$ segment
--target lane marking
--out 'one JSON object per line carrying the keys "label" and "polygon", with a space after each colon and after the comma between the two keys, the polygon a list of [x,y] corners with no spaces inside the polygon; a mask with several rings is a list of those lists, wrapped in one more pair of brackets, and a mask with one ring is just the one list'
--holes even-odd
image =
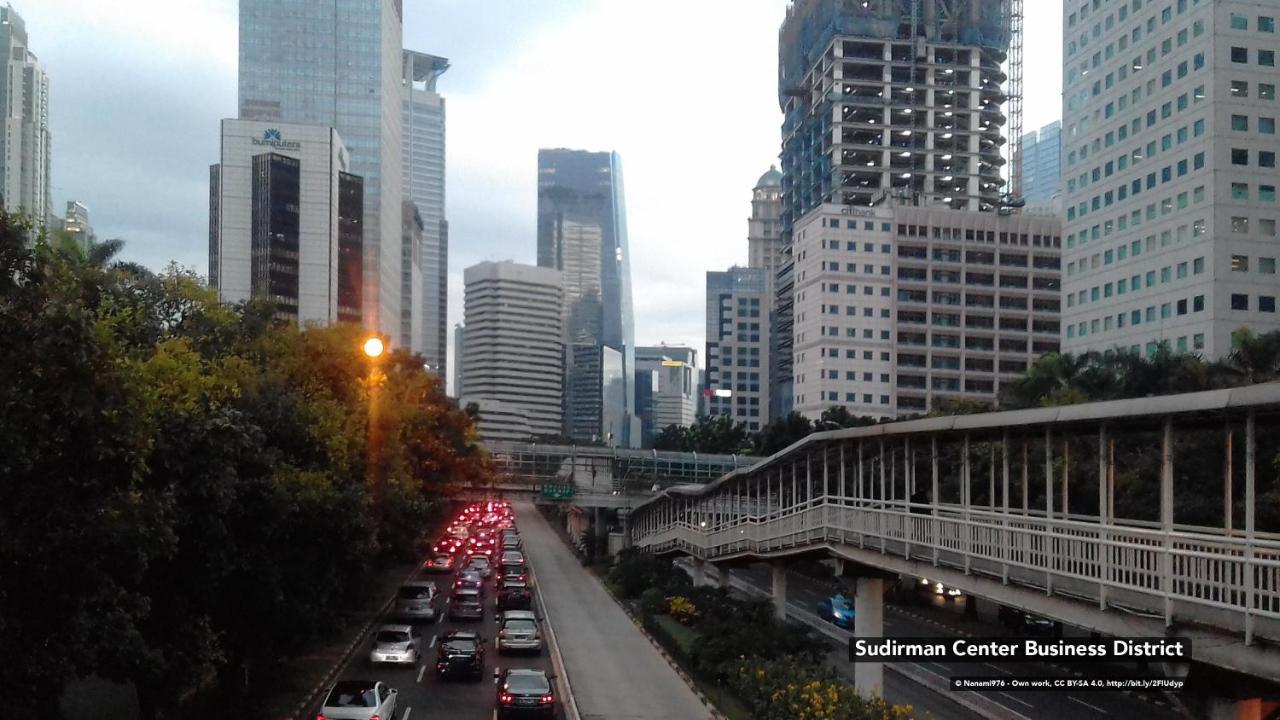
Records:
{"label": "lane marking", "polygon": [[1091,704],[1072,696],[1068,696],[1067,699],[1084,706],[1094,711],[1105,715],[1110,713],[1107,710]]}
{"label": "lane marking", "polygon": [[429,648],[434,648],[436,644],[438,637],[438,633],[437,635],[433,635],[433,636],[429,645]]}
{"label": "lane marking", "polygon": [[1028,708],[1034,709],[1035,706],[1029,703],[1017,698],[1010,695],[1004,692],[997,692],[1001,695]]}
{"label": "lane marking", "polygon": [[987,667],[1002,673],[1006,675],[1012,676],[1014,674],[1012,672],[1000,667],[993,665],[989,663],[983,663],[983,665]]}
{"label": "lane marking", "polygon": [[412,708],[410,707],[406,707],[405,711],[401,719],[402,720],[409,720],[410,715]]}
{"label": "lane marking", "polygon": [[425,664],[420,666],[420,669],[417,678],[416,683],[422,683],[425,672]]}

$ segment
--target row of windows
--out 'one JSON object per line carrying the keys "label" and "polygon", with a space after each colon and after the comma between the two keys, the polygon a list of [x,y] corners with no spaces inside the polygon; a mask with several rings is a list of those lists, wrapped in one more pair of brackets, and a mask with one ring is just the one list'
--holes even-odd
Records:
{"label": "row of windows", "polygon": [[[1193,137],[1198,138],[1206,133],[1206,122],[1203,117],[1194,121],[1163,135],[1158,141],[1152,140],[1131,150],[1121,153],[1091,169],[1067,180],[1067,191],[1074,193],[1077,189],[1082,190],[1091,184],[1125,171],[1132,165],[1136,167],[1145,161],[1150,161],[1159,153],[1167,152],[1187,142]],[[1104,136],[1101,147],[1109,147],[1127,139],[1129,135],[1127,127],[1122,125],[1117,131],[1109,131]],[[1182,109],[1186,93],[1177,99],[1178,109]],[[1082,146],[1080,151],[1083,155],[1081,160],[1088,157],[1087,146]],[[1203,87],[1196,88],[1196,98],[1203,98]],[[1097,146],[1100,139],[1094,139],[1093,144]],[[1070,164],[1074,164],[1075,151],[1072,151],[1073,160]],[[1138,137],[1136,129],[1133,136]]]}
{"label": "row of windows", "polygon": [[[1122,232],[1131,227],[1135,228],[1145,221],[1153,221],[1158,217],[1165,217],[1171,214],[1176,206],[1179,210],[1185,209],[1191,204],[1199,204],[1206,200],[1205,186],[1198,186],[1189,193],[1183,192],[1175,196],[1162,199],[1159,204],[1153,203],[1146,205],[1145,210],[1135,209],[1127,215],[1122,213],[1113,220],[1108,220],[1101,225],[1101,237],[1107,237],[1113,232]],[[1096,224],[1086,239],[1081,232],[1075,236],[1081,239],[1082,245],[1090,239],[1097,239],[1098,235],[1093,230],[1099,228]],[[1075,241],[1068,237],[1068,248],[1075,247]],[[1074,207],[1067,211],[1070,219],[1074,219]]]}
{"label": "row of windows", "polygon": [[[1124,295],[1129,292],[1138,292],[1143,286],[1144,279],[1147,290],[1156,287],[1157,270],[1151,270],[1097,286],[1067,295],[1067,306],[1071,307],[1108,299],[1114,296]],[[1165,266],[1159,270],[1159,284],[1167,284],[1173,281],[1175,274],[1177,279],[1186,279],[1189,273],[1193,275],[1203,274],[1205,270],[1204,257],[1199,257],[1191,261],[1179,263],[1175,266]]]}
{"label": "row of windows", "polygon": [[1093,334],[1153,323],[1174,317],[1203,312],[1205,306],[1204,295],[1197,295],[1190,299],[1180,299],[1174,302],[1167,302],[1157,306],[1148,306],[1145,310],[1137,309],[1067,325],[1067,338],[1086,337]]}
{"label": "row of windows", "polygon": [[[1117,246],[1100,253],[1093,253],[1090,257],[1068,262],[1067,269],[1068,278],[1077,274],[1084,274],[1090,270],[1105,269],[1113,264],[1121,264],[1128,259],[1140,257],[1144,250],[1144,240],[1140,238],[1130,241],[1122,242]],[[1203,237],[1208,229],[1205,219],[1196,219],[1192,223],[1181,225],[1175,228],[1163,230],[1159,236],[1159,248],[1165,248],[1175,241],[1180,244],[1189,238]],[[1153,234],[1145,237],[1145,252],[1150,253],[1157,249],[1157,236]]]}

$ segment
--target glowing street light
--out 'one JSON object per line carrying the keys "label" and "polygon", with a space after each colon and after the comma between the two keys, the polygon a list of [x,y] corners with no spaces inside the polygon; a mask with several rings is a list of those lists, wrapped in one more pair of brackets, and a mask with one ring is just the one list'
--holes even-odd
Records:
{"label": "glowing street light", "polygon": [[363,344],[363,352],[367,357],[376,359],[384,354],[385,346],[381,338],[375,336],[367,339]]}

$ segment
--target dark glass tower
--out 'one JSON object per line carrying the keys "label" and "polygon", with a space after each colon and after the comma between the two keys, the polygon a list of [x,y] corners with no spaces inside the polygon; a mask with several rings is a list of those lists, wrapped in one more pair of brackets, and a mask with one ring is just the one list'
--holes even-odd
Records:
{"label": "dark glass tower", "polygon": [[251,287],[253,297],[267,299],[275,305],[277,317],[297,319],[299,298],[300,216],[300,164],[298,159],[273,153],[253,157],[252,217],[251,222]]}
{"label": "dark glass tower", "polygon": [[[641,438],[635,413],[634,362],[634,329],[624,197],[620,159],[616,153],[557,149],[538,152],[538,265],[562,271],[565,288],[566,346],[566,433],[582,442],[599,441],[618,446],[637,446]],[[598,358],[603,347],[613,348],[621,357],[621,403],[587,400],[601,395],[600,388],[616,383],[603,377],[605,363],[585,359]]]}

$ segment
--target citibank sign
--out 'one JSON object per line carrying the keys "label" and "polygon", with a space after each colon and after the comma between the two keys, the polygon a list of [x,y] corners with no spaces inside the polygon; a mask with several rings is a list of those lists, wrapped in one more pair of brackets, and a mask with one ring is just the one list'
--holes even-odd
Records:
{"label": "citibank sign", "polygon": [[286,141],[283,137],[279,129],[271,128],[264,131],[261,138],[253,138],[252,143],[257,146],[269,146],[275,148],[284,150],[301,151],[301,143],[296,141]]}

